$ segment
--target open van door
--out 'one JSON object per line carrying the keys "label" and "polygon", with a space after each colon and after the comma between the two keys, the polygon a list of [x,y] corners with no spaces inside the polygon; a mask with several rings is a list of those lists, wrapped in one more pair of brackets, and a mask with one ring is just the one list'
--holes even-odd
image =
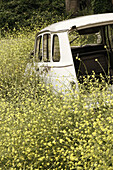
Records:
{"label": "open van door", "polygon": [[[101,72],[106,79],[106,81],[108,76],[112,77],[113,75],[113,25],[109,25],[93,27],[79,30],[73,30],[69,35],[71,49],[74,63],[77,76],[78,79],[81,83],[82,81],[82,77],[87,75],[91,75],[92,73],[92,71],[94,71],[97,78],[98,77],[99,78]],[[77,38],[72,38],[75,37]]]}

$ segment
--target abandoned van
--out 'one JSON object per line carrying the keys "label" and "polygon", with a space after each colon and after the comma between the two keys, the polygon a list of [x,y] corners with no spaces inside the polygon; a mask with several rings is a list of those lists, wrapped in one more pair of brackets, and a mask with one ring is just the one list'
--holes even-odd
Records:
{"label": "abandoned van", "polygon": [[90,74],[94,71],[97,77],[100,73],[105,74],[110,74],[111,78],[113,75],[113,13],[108,13],[106,14],[101,14],[85,16],[67,20],[53,24],[41,30],[36,36],[34,50],[34,55],[32,63],[27,63],[26,71],[32,67],[32,71],[33,70],[42,77],[46,83],[51,83],[55,89],[59,90],[61,89],[65,90],[70,88],[74,82],[77,88],[77,82],[80,81],[81,77]]}

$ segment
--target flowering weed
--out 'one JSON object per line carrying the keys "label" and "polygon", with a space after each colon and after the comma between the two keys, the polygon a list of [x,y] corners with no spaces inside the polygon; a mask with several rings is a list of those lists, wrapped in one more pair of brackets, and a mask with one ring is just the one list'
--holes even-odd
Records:
{"label": "flowering weed", "polygon": [[62,169],[91,170],[93,169],[98,170],[113,169],[113,95],[112,91],[108,90],[108,85],[102,77],[101,84],[98,79],[96,79],[94,74],[88,78],[84,78],[82,85],[79,85],[79,92],[70,92],[64,95],[60,94],[53,94],[50,87],[44,85],[36,75],[25,76],[24,73],[25,67],[28,60],[28,53],[33,49],[32,33],[28,36],[21,35],[16,38],[11,37],[0,41],[0,84],[0,162],[0,169],[12,169],[10,170],[23,169]]}

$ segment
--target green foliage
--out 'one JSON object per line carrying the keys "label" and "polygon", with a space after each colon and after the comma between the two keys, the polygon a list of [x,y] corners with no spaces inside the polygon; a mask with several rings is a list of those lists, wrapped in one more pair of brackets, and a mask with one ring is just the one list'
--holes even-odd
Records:
{"label": "green foliage", "polygon": [[[56,22],[61,20],[66,19],[65,6],[65,1],[63,0],[25,0],[27,1],[21,0],[3,0],[5,1],[0,1],[0,36],[3,35],[4,35],[11,30],[11,32],[14,28],[17,30],[24,28],[29,27],[33,30],[36,25],[41,28],[51,23]],[[112,7],[111,0],[81,0],[79,4],[80,6],[79,14],[77,15],[84,15],[96,13],[100,13],[109,12],[113,11]],[[72,14],[71,13],[68,17],[72,16]]]}
{"label": "green foliage", "polygon": [[112,12],[113,10],[112,4],[112,0],[81,0],[80,3],[80,8],[79,15],[89,15],[93,14],[106,13]]}
{"label": "green foliage", "polygon": [[112,92],[108,90],[108,84],[104,81],[103,76],[100,84],[97,78],[96,80],[94,72],[91,77],[84,78],[84,82],[81,86],[79,83],[79,92],[75,91],[69,91],[66,95],[58,94],[60,95],[54,94],[49,86],[45,86],[35,74],[24,75],[26,64],[30,59],[28,58],[29,52],[33,49],[33,45],[35,32],[24,35],[18,33],[18,36],[8,36],[0,41],[0,64],[0,131],[0,169],[12,169],[10,170],[19,169],[61,169],[67,169],[88,170],[93,169],[98,170],[103,169],[107,170],[107,169],[111,170],[113,166],[113,115],[112,117],[113,109],[113,96]]}
{"label": "green foliage", "polygon": [[27,1],[20,0],[14,1],[16,0],[12,0],[8,1],[2,1],[0,5],[0,28],[3,35],[3,30],[7,31],[10,30],[8,29],[13,30],[15,27],[17,31],[21,26],[21,28],[26,27],[30,27],[30,29],[34,29],[34,25],[36,25],[39,27],[43,27],[43,25],[45,22],[46,20],[46,24],[48,24],[59,20],[63,19],[64,13],[64,1],[62,0],[53,1],[47,0],[41,0],[43,1],[35,0],[31,1],[25,0]]}
{"label": "green foliage", "polygon": [[111,0],[93,0],[91,1],[92,3],[92,7],[95,15],[96,14],[101,13],[105,13],[112,12],[113,11],[112,6]]}

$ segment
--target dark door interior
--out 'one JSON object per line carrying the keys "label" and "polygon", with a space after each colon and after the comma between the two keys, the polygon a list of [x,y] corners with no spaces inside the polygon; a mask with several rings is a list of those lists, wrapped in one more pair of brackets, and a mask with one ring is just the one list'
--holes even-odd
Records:
{"label": "dark door interior", "polygon": [[[71,47],[72,54],[75,67],[76,74],[78,79],[79,79],[85,75],[91,75],[92,73],[93,70],[98,78],[101,72],[103,75],[104,76],[109,74],[111,77],[112,79],[113,73],[113,53],[112,42],[113,32],[112,25],[99,27],[94,28],[86,29],[79,31],[75,39],[75,45],[72,39],[71,41],[73,44]],[[77,44],[80,44],[78,47]]]}

